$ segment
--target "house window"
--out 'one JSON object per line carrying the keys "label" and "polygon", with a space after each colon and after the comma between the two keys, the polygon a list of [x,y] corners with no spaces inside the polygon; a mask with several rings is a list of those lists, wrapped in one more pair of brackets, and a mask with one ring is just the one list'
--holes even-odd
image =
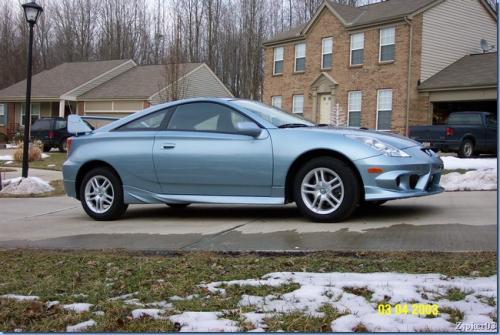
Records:
{"label": "house window", "polygon": [[282,107],[282,96],[273,96],[272,99],[272,105],[273,107],[281,109]]}
{"label": "house window", "polygon": [[0,104],[0,125],[5,125],[6,123],[6,119],[5,114],[6,114],[5,110],[5,106],[4,104]]}
{"label": "house window", "polygon": [[388,28],[380,29],[380,45],[379,60],[380,62],[393,61],[395,60],[395,28],[393,27]]}
{"label": "house window", "polygon": [[350,53],[351,57],[350,59],[351,65],[361,65],[363,64],[364,56],[364,33],[359,33],[355,34],[351,34],[351,48]]}
{"label": "house window", "polygon": [[283,72],[283,64],[284,48],[282,47],[276,47],[278,48],[274,48],[274,57],[273,74],[282,74]]}
{"label": "house window", "polygon": [[302,95],[294,95],[293,98],[293,103],[292,110],[294,114],[301,114],[302,116],[303,112],[304,96]]}
{"label": "house window", "polygon": [[392,89],[383,89],[377,91],[377,130],[391,130],[392,105],[392,98],[393,94]]}
{"label": "house window", "polygon": [[351,127],[360,127],[361,106],[362,104],[362,92],[360,91],[350,91],[348,94],[348,126]]}
{"label": "house window", "polygon": [[332,61],[333,43],[333,39],[334,38],[331,37],[327,38],[323,38],[322,41],[322,51],[321,68],[324,69],[330,69],[332,66]]}
{"label": "house window", "polygon": [[[31,106],[31,124],[32,124],[37,120],[40,118],[40,103],[32,103]],[[21,114],[21,118],[20,122],[21,126],[24,126],[25,110],[25,105],[23,102],[22,107]]]}
{"label": "house window", "polygon": [[306,51],[306,47],[305,43],[295,44],[295,72],[304,72],[305,70]]}

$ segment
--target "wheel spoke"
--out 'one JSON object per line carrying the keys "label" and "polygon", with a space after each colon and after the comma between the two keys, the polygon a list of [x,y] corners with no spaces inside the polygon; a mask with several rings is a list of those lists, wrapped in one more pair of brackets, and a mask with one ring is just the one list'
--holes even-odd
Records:
{"label": "wheel spoke", "polygon": [[317,205],[316,204],[321,197],[320,195],[316,195],[312,203],[312,207],[315,208]]}
{"label": "wheel spoke", "polygon": [[332,207],[330,208],[334,208],[337,206],[327,197],[326,196],[325,201]]}
{"label": "wheel spoke", "polygon": [[340,199],[339,199],[332,194],[333,193],[328,193],[328,196],[336,203],[334,204],[338,204],[340,203]]}

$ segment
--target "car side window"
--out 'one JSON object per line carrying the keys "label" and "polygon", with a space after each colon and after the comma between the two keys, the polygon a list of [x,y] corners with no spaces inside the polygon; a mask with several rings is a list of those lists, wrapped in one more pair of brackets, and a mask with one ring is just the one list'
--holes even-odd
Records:
{"label": "car side window", "polygon": [[132,121],[118,128],[119,131],[150,131],[159,130],[166,116],[169,112],[169,109],[165,109],[160,111],[149,114],[138,119]]}
{"label": "car side window", "polygon": [[202,131],[228,133],[237,133],[237,123],[240,122],[254,122],[253,121],[228,107],[219,104],[207,102],[197,102],[195,103],[189,103],[178,106],[171,118],[167,128],[171,130],[198,131]]}
{"label": "car side window", "polygon": [[489,115],[487,117],[487,127],[493,128],[497,128],[497,122],[496,118],[493,117],[495,116]]}
{"label": "car side window", "polygon": [[65,120],[56,120],[55,127],[55,129],[59,130],[62,129],[66,128],[67,124]]}

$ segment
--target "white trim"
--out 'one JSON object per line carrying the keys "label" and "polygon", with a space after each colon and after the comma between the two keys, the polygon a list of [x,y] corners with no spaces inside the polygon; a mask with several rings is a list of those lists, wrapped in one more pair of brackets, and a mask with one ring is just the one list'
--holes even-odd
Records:
{"label": "white trim", "polygon": [[[321,39],[322,48],[321,51],[321,70],[332,69],[333,67],[333,38],[331,35],[330,37],[326,37]],[[331,54],[331,66],[327,68],[324,67],[323,60],[323,56],[330,54]],[[327,40],[331,40],[331,53],[324,54],[324,41]]]}
{"label": "white trim", "polygon": [[[347,127],[350,127],[349,123],[350,117],[350,113],[353,112],[359,112],[360,116],[360,125],[358,126],[361,126],[361,117],[362,107],[363,95],[361,90],[354,90],[352,91],[348,91],[348,95],[347,112]],[[359,91],[360,97],[360,103],[359,110],[351,110],[350,107],[351,93],[358,93]]]}
{"label": "white trim", "polygon": [[[278,75],[283,74],[284,62],[284,48],[283,46],[273,47],[273,75]],[[276,73],[276,68],[275,66],[277,61],[279,61],[283,62],[282,72],[278,73]],[[276,59],[276,50],[278,49],[282,49],[282,58],[280,59]]]}
{"label": "white trim", "polygon": [[[396,27],[394,26],[387,26],[379,28],[379,62],[391,62],[395,61],[396,45]],[[388,46],[390,45],[394,45],[394,58],[390,60],[381,60],[381,54],[382,46]],[[391,44],[386,44],[382,45],[381,37],[382,33],[383,30],[387,30],[385,29],[393,29],[394,31],[394,42]]]}
{"label": "white trim", "polygon": [[[393,89],[378,89],[377,91],[377,95],[376,114],[376,121],[375,128],[376,130],[385,131],[390,131],[392,127],[392,123],[393,103]],[[379,110],[379,92],[381,92],[382,91],[391,91],[391,128],[387,129],[379,129],[378,127],[379,111],[388,111],[386,110]]]}
{"label": "white trim", "polygon": [[[71,95],[72,93],[85,86],[97,80],[118,69],[122,67],[131,63],[132,63],[134,68],[138,65],[132,60],[129,60],[103,73],[80,85],[61,95],[60,98],[61,99],[67,100],[76,101],[77,97],[78,96]],[[96,87],[94,87],[83,93],[79,95],[82,95],[95,88]]]}
{"label": "white trim", "polygon": [[[358,50],[364,50],[364,39],[365,35],[364,32],[356,32],[358,33],[354,33],[350,34],[350,52],[349,59],[350,57],[349,63],[350,61],[350,66],[353,66],[352,61],[352,55],[353,51]],[[355,35],[362,35],[363,37],[363,48],[353,49],[353,36]],[[354,66],[360,66],[364,64],[364,53],[363,55],[363,62],[358,64],[354,64]]]}

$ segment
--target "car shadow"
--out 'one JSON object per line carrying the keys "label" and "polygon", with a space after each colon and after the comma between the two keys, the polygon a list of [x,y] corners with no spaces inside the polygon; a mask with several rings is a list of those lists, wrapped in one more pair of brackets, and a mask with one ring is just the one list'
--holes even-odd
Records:
{"label": "car shadow", "polygon": [[[256,220],[264,220],[267,222],[279,223],[281,221],[296,220],[306,222],[310,221],[307,218],[303,217],[297,208],[293,203],[285,206],[266,206],[244,205],[192,205],[186,208],[180,209],[176,209],[167,207],[151,206],[136,206],[129,208],[123,220],[141,219],[182,220],[218,221],[227,219]],[[366,221],[375,219],[392,221],[397,220],[413,219],[420,216],[423,220],[427,216],[431,216],[439,212],[439,208],[429,205],[414,205],[400,204],[393,202],[376,207],[372,206],[360,206],[346,222]]]}

